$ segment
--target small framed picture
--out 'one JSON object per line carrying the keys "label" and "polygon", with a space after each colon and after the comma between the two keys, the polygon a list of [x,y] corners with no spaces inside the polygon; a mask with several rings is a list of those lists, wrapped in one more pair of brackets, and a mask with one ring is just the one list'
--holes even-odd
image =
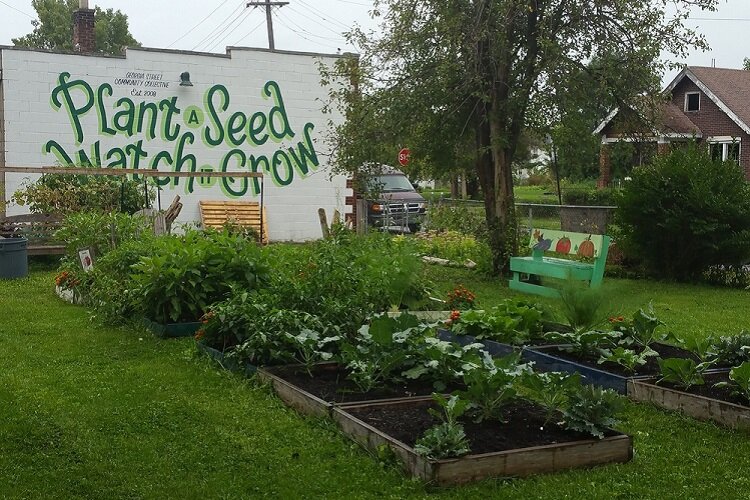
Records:
{"label": "small framed picture", "polygon": [[93,256],[90,248],[85,248],[78,251],[78,253],[82,268],[84,272],[89,272],[93,270],[94,264]]}

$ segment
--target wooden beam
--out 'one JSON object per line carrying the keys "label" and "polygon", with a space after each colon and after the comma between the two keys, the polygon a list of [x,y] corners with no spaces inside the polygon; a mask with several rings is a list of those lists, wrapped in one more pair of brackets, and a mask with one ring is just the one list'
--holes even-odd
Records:
{"label": "wooden beam", "polygon": [[213,178],[263,178],[263,173],[257,172],[204,172],[200,171],[194,172],[168,172],[151,169],[100,168],[96,167],[89,168],[73,167],[0,167],[0,173],[58,174],[97,175],[117,176],[138,175],[146,177],[181,177],[198,178],[202,177]]}

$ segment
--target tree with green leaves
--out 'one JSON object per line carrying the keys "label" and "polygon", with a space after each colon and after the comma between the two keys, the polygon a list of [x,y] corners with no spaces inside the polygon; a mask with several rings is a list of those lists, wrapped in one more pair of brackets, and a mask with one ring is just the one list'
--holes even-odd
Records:
{"label": "tree with green leaves", "polygon": [[[706,48],[703,38],[685,25],[690,6],[714,10],[717,0],[676,0],[670,12],[666,12],[666,1],[640,0],[577,1],[559,0],[376,0],[373,14],[382,18],[382,36],[376,37],[354,29],[349,38],[361,49],[359,58],[344,58],[333,68],[323,69],[323,83],[342,83],[331,92],[333,103],[348,120],[335,128],[332,137],[332,160],[341,172],[360,171],[361,165],[380,161],[377,143],[409,137],[414,157],[449,165],[461,158],[470,159],[481,184],[495,271],[506,271],[508,259],[518,248],[511,168],[524,128],[547,128],[568,88],[570,76],[587,70],[598,92],[605,96],[608,109],[633,102],[633,86],[621,87],[623,80],[643,82],[635,87],[658,96],[659,90],[652,77],[665,69],[660,57],[664,52],[684,56],[691,48]],[[587,63],[602,54],[611,62],[598,69],[588,69]]]}
{"label": "tree with green leaves", "polygon": [[[33,31],[26,35],[11,40],[16,46],[55,50],[73,51],[73,37],[72,16],[74,11],[78,9],[79,0],[32,0],[32,5],[38,14],[38,19],[32,21]],[[140,46],[129,31],[127,15],[118,10],[109,9],[104,10],[96,6],[95,13],[95,50],[98,52],[117,55],[122,54],[125,47]]]}

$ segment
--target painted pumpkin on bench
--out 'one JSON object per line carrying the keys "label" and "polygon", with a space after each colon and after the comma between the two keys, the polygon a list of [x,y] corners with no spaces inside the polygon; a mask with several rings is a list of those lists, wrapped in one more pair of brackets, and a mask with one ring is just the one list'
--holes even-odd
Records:
{"label": "painted pumpkin on bench", "polygon": [[556,253],[569,254],[571,247],[571,240],[567,236],[563,236],[563,237],[559,239],[556,245]]}
{"label": "painted pumpkin on bench", "polygon": [[577,253],[579,256],[586,257],[594,257],[595,252],[595,248],[593,243],[591,240],[591,235],[589,235],[587,239],[582,242],[579,246]]}

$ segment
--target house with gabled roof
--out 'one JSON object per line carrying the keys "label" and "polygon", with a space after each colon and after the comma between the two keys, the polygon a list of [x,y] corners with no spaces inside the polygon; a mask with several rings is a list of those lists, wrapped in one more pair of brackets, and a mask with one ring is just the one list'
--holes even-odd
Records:
{"label": "house with gabled roof", "polygon": [[623,141],[636,141],[654,144],[658,153],[666,152],[677,143],[695,141],[707,145],[713,158],[736,161],[744,169],[746,176],[750,180],[750,71],[723,68],[688,66],[683,69],[664,90],[665,101],[657,106],[654,120],[640,120],[640,124],[649,121],[652,125],[635,131],[631,121],[625,120],[626,110],[614,110],[593,132],[602,136],[600,155],[600,175],[598,184],[601,188],[610,184],[612,174],[610,155],[613,144]]}

